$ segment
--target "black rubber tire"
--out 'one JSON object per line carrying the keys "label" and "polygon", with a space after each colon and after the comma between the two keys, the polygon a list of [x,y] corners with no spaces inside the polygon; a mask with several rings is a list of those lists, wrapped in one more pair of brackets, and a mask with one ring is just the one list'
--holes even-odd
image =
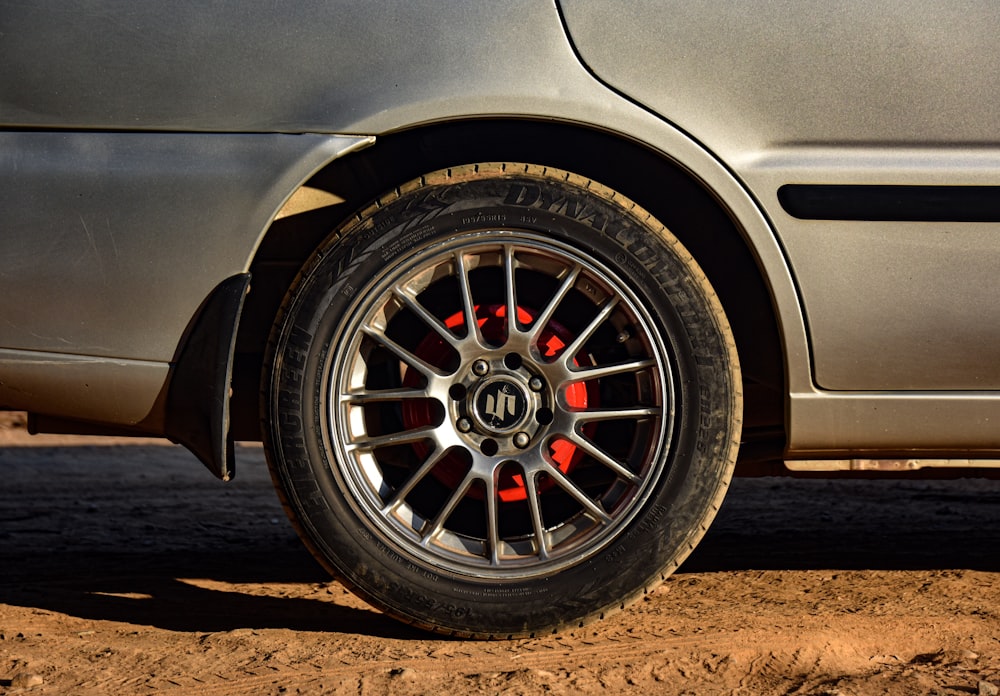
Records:
{"label": "black rubber tire", "polygon": [[[670,232],[627,198],[597,183],[564,171],[527,164],[485,163],[437,171],[389,192],[334,232],[304,267],[285,300],[271,336],[262,387],[265,449],[279,495],[302,538],[319,561],[353,591],[394,617],[423,628],[447,634],[481,638],[528,636],[580,625],[621,609],[660,583],[684,560],[704,533],[719,507],[732,473],[740,434],[742,401],[737,351],[722,308],[698,265]],[[630,446],[657,455],[642,470],[631,507],[602,525],[594,520],[593,542],[580,542],[579,558],[571,550],[554,561],[532,565],[530,558],[504,572],[492,572],[489,557],[450,561],[452,549],[422,551],[389,523],[380,524],[354,481],[362,470],[336,441],[342,429],[333,392],[339,367],[331,361],[359,332],[355,313],[370,305],[387,272],[407,273],[414,255],[434,253],[435,245],[473,244],[503,238],[503,234],[524,234],[528,245],[547,240],[573,258],[574,249],[597,268],[607,269],[609,287],[618,288],[651,318],[645,339],[665,364],[656,384],[670,382],[669,403],[654,423],[663,430],[663,447]],[[531,542],[545,549],[547,531]],[[583,512],[581,525],[593,521]]]}

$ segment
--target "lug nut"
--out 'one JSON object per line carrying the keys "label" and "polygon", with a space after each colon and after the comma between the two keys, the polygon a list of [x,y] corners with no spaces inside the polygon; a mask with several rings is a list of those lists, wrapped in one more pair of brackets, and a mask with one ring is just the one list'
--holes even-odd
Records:
{"label": "lug nut", "polygon": [[513,437],[513,442],[516,447],[523,449],[527,448],[530,443],[530,437],[527,433],[523,432],[517,432]]}
{"label": "lug nut", "polygon": [[488,374],[489,370],[489,364],[484,360],[479,359],[475,361],[472,366],[472,372],[477,376],[482,377]]}
{"label": "lug nut", "polygon": [[531,390],[535,392],[538,392],[542,390],[544,386],[543,380],[539,377],[535,376],[530,379],[528,385]]}
{"label": "lug nut", "polygon": [[467,418],[462,417],[458,420],[456,425],[458,430],[463,433],[467,433],[472,430],[472,425],[471,421]]}

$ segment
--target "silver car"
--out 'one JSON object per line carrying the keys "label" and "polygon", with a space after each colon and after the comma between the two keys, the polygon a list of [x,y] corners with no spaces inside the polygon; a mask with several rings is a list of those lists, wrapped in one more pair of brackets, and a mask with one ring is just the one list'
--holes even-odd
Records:
{"label": "silver car", "polygon": [[221,480],[234,476],[233,441],[263,440],[280,497],[309,548],[330,572],[386,613],[426,629],[473,637],[524,636],[580,625],[623,607],[662,581],[692,550],[718,509],[733,473],[989,466],[1000,450],[1000,8],[997,2],[759,2],[636,0],[624,7],[601,0],[203,2],[0,0],[0,408],[29,411],[34,431],[163,435],[185,445]]}

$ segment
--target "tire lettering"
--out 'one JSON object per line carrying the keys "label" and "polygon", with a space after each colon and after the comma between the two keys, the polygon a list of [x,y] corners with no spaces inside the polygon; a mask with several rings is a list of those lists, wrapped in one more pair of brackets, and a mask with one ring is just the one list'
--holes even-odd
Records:
{"label": "tire lettering", "polygon": [[416,199],[406,205],[404,209],[407,218],[411,219],[416,218],[418,221],[423,220],[431,214],[435,213],[446,206],[446,203],[442,201],[435,195],[428,193],[427,195]]}
{"label": "tire lettering", "polygon": [[599,213],[588,206],[584,206],[578,219],[579,221],[589,223],[592,228],[603,232],[607,226],[607,217]]}
{"label": "tire lettering", "polygon": [[285,410],[288,409],[297,411],[300,408],[301,400],[298,392],[290,391],[282,391],[278,397],[278,401],[279,409]]}
{"label": "tire lettering", "polygon": [[[560,193],[549,194],[537,186],[522,184],[516,184],[511,186],[504,200],[504,204],[533,207],[563,215],[576,220],[590,224],[595,229],[603,231],[607,226],[608,218],[592,205],[572,199]],[[523,216],[520,221],[534,223],[536,218]]]}
{"label": "tire lettering", "polygon": [[506,220],[506,214],[484,214],[480,212],[472,216],[463,218],[461,224],[474,225],[504,224]]}
{"label": "tire lettering", "polygon": [[415,564],[406,560],[387,547],[384,543],[374,538],[366,528],[359,526],[356,530],[357,535],[373,545],[377,550],[394,562],[403,566],[412,573],[420,575],[429,580],[436,582],[441,579],[438,575]]}
{"label": "tire lettering", "polygon": [[309,509],[311,514],[315,514],[327,511],[329,508],[325,497],[322,492],[317,490],[309,494],[309,495],[304,502]]}
{"label": "tire lettering", "polygon": [[303,472],[311,470],[310,464],[308,460],[304,458],[286,458],[285,463],[289,470],[304,471]]}
{"label": "tire lettering", "polygon": [[549,593],[550,589],[548,586],[525,588],[510,588],[486,586],[480,588],[466,589],[462,587],[454,587],[455,591],[462,594],[472,595],[478,597],[515,597],[532,596]]}
{"label": "tire lettering", "polygon": [[428,234],[433,232],[433,228],[426,226],[408,232],[400,236],[384,246],[379,251],[380,255],[383,261],[387,261],[398,255],[400,251],[407,251],[413,248]]}
{"label": "tire lettering", "polygon": [[285,353],[285,369],[298,371],[305,365],[306,355],[304,351],[290,347]]}
{"label": "tire lettering", "polygon": [[615,261],[626,270],[635,278],[641,278],[644,274],[645,269],[642,265],[638,263],[630,256],[623,252],[619,252],[615,257]]}
{"label": "tire lettering", "polygon": [[539,187],[531,185],[516,184],[511,186],[504,200],[504,205],[514,205],[531,206],[539,199],[540,193]]}
{"label": "tire lettering", "polygon": [[279,428],[283,430],[293,431],[297,431],[301,430],[301,419],[299,416],[289,413],[280,413],[278,419]]}
{"label": "tire lettering", "polygon": [[312,335],[308,332],[301,328],[293,326],[289,334],[287,341],[287,345],[298,349],[304,352],[308,350],[312,340]]}
{"label": "tire lettering", "polygon": [[380,234],[395,224],[397,219],[395,216],[390,215],[380,220],[373,226],[373,232],[376,234]]}
{"label": "tire lettering", "polygon": [[389,583],[389,594],[403,601],[409,605],[422,607],[427,610],[448,612],[453,618],[460,619],[470,614],[469,608],[460,607],[450,603],[442,603],[435,599],[417,592],[410,587],[396,583]]}
{"label": "tire lettering", "polygon": [[540,198],[538,207],[547,211],[561,214],[574,219],[577,217],[577,207],[576,202],[567,200],[565,196],[556,194],[552,198],[548,197],[545,192],[542,192]]}
{"label": "tire lettering", "polygon": [[649,536],[659,528],[659,521],[667,514],[667,507],[660,505],[654,505],[645,514],[642,522],[636,527],[627,533],[613,549],[603,556],[602,560],[606,563],[609,563],[616,560],[626,552],[626,548],[631,540],[640,535],[645,537]]}

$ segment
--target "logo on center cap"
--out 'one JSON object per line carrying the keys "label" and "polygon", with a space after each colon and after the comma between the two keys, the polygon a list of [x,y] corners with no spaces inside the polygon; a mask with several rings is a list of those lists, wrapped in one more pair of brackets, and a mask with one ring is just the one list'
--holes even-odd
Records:
{"label": "logo on center cap", "polygon": [[479,392],[476,399],[476,412],[482,423],[489,428],[496,430],[505,430],[515,427],[523,420],[527,406],[527,401],[523,391],[510,381],[504,380],[496,380],[485,385]]}

